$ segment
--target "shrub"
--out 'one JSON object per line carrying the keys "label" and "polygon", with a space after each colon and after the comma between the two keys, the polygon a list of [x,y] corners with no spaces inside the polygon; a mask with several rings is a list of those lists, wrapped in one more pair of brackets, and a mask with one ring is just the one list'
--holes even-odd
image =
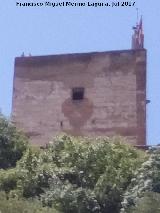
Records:
{"label": "shrub", "polygon": [[43,188],[48,186],[48,183],[49,173],[53,173],[53,170],[49,165],[45,164],[45,163],[42,157],[43,153],[42,151],[37,148],[38,149],[29,148],[24,155],[22,159],[18,162],[17,167],[17,171],[19,175],[18,185],[18,189],[22,191],[21,192],[22,196],[27,197],[25,198],[38,196],[42,193],[44,193],[44,189]]}
{"label": "shrub", "polygon": [[156,147],[158,148],[153,148],[149,150],[149,159],[143,163],[141,167],[135,172],[134,176],[131,181],[131,183],[128,188],[124,195],[124,199],[122,203],[123,209],[122,207],[121,212],[126,212],[128,208],[129,208],[136,205],[139,199],[143,197],[146,192],[155,192],[160,193],[160,147]]}
{"label": "shrub", "polygon": [[7,198],[5,193],[4,192],[0,192],[0,212],[3,213],[58,213],[55,209],[51,208],[43,207],[41,203],[37,200],[32,200],[32,201],[21,199],[20,200],[16,198]]}
{"label": "shrub", "polygon": [[27,147],[27,140],[23,134],[19,131],[16,128],[10,121],[6,119],[0,114],[0,168],[2,168],[4,169],[16,166],[16,163],[22,156]]}
{"label": "shrub", "polygon": [[155,213],[159,213],[160,211],[160,194],[158,193],[153,192],[149,192],[144,194],[144,197],[140,198],[137,202],[136,206],[131,208],[126,211],[129,213],[151,213],[151,212]]}
{"label": "shrub", "polygon": [[[94,138],[77,138],[63,135],[56,138],[43,150],[33,149],[29,148],[18,163],[16,169],[9,174],[10,170],[6,171],[9,175],[6,174],[1,178],[2,182],[3,189],[10,195],[19,197],[32,198],[39,197],[44,205],[49,206],[54,206],[58,211],[68,213],[89,213],[93,212],[98,213],[105,213],[109,212],[118,213],[121,206],[122,196],[130,183],[134,173],[141,165],[145,158],[144,152],[139,151],[123,142],[122,138]],[[17,181],[11,182],[12,178]]]}
{"label": "shrub", "polygon": [[0,173],[0,190],[2,191],[6,191],[4,192],[8,193],[12,190],[14,190],[17,186],[17,182],[19,178],[18,174],[15,168],[7,170],[2,170],[1,168]]}
{"label": "shrub", "polygon": [[2,190],[9,194],[13,194],[18,197],[24,197],[26,198],[38,196],[42,193],[44,193],[44,188],[49,187],[48,180],[51,176],[53,173],[52,165],[48,163],[45,163],[44,159],[44,155],[42,151],[41,150],[37,148],[33,148],[29,147],[24,154],[24,155],[20,161],[18,162],[16,167],[11,169],[5,170],[0,169],[0,190]]}
{"label": "shrub", "polygon": [[[82,208],[84,213],[93,212],[118,212],[121,206],[122,196],[133,176],[134,171],[139,167],[144,160],[144,153],[139,151],[128,145],[120,138],[98,138],[94,139],[88,138],[77,138],[64,135],[54,140],[47,148],[45,156],[48,156],[48,160],[54,164],[54,175],[49,180],[50,186],[42,196],[43,203],[53,205],[63,212],[71,212],[78,213],[80,208]],[[83,199],[78,199],[83,194]]]}

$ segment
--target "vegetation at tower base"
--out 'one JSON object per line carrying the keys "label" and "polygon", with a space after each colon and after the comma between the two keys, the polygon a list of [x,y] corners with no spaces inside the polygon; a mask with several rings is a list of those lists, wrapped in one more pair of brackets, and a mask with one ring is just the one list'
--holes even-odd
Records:
{"label": "vegetation at tower base", "polygon": [[120,211],[123,195],[130,183],[132,178],[134,177],[134,173],[141,165],[145,161],[147,157],[145,153],[134,148],[129,145],[125,144],[122,138],[88,138],[77,138],[64,135],[54,138],[53,142],[49,143],[45,150],[29,147],[15,168],[0,171],[0,190],[6,192],[8,197],[20,199],[37,199],[45,206],[54,207],[58,212],[71,213],[108,212],[118,213]]}
{"label": "vegetation at tower base", "polygon": [[98,213],[141,213],[160,212],[160,147],[151,148],[147,153],[136,149],[125,143],[124,139],[119,137],[109,138],[93,138],[73,137],[65,135],[58,136],[43,149],[30,146],[24,136],[20,131],[0,114],[0,208],[0,212],[9,213],[33,212],[38,213],[44,212],[61,213],[89,213],[93,212]]}
{"label": "vegetation at tower base", "polygon": [[58,167],[57,175],[50,179],[50,187],[46,194],[42,195],[42,201],[48,204],[57,203],[57,208],[63,212],[119,212],[120,206],[121,198],[129,183],[136,168],[138,168],[143,160],[137,151],[129,146],[120,142],[120,138],[106,139],[102,138],[98,138],[93,141],[90,139],[81,139],[78,141],[70,137],[66,137],[61,140],[59,140],[50,147],[50,152],[55,154],[54,161]]}
{"label": "vegetation at tower base", "polygon": [[27,147],[27,140],[23,134],[22,132],[18,131],[14,125],[2,115],[0,113],[0,168],[6,169],[7,168],[13,167],[15,166],[17,161],[21,158]]}
{"label": "vegetation at tower base", "polygon": [[[19,213],[24,211],[30,213],[34,212],[37,213],[45,212],[62,213],[89,213],[93,212],[98,213],[141,213],[160,212],[160,147],[152,148],[146,153],[136,149],[125,143],[123,139],[119,137],[109,138],[92,138],[74,137],[62,135],[53,139],[43,150],[36,147],[29,146],[25,137],[7,120],[2,115],[0,118],[0,136],[1,148],[0,155],[1,159],[0,163],[1,167],[0,172],[0,211],[7,213]],[[11,156],[7,158],[9,152]]]}
{"label": "vegetation at tower base", "polygon": [[58,213],[55,209],[47,207],[43,207],[40,201],[36,200],[29,200],[13,198],[8,198],[4,192],[0,192],[0,212],[3,213]]}
{"label": "vegetation at tower base", "polygon": [[155,213],[159,213],[160,211],[160,193],[152,192],[148,192],[144,194],[144,196],[137,201],[136,206],[133,206],[129,208],[124,212],[128,213],[151,213],[151,212]]}
{"label": "vegetation at tower base", "polygon": [[[135,176],[131,181],[131,183],[128,188],[124,195],[124,199],[122,203],[122,207],[121,212],[152,212],[151,208],[154,210],[153,212],[160,212],[160,202],[159,204],[157,200],[158,200],[160,201],[160,147],[155,147],[157,148],[152,148],[148,151],[149,155],[149,159],[143,163],[141,167],[136,171],[134,176]],[[152,207],[149,207],[146,203],[148,199],[152,200]],[[148,194],[146,193],[151,192]],[[141,210],[146,209],[143,211]]]}

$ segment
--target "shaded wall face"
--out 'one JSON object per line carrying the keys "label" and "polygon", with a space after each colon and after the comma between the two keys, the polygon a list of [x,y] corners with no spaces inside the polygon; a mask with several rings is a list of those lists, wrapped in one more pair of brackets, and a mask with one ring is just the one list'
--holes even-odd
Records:
{"label": "shaded wall face", "polygon": [[[17,58],[15,64],[14,90],[13,97],[13,105],[12,118],[18,127],[24,130],[30,138],[32,142],[39,145],[47,143],[53,136],[61,132],[65,132],[73,135],[100,136],[122,135],[127,137],[131,143],[138,144],[145,144],[145,105],[146,65],[145,50],[137,51],[127,51],[89,54],[79,54],[55,56],[33,57],[25,57]],[[84,88],[84,100],[72,100],[72,88]]]}

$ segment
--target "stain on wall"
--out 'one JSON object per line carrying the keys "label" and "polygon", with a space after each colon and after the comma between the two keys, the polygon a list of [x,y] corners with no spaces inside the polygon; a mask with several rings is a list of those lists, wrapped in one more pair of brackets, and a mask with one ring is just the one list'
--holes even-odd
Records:
{"label": "stain on wall", "polygon": [[83,131],[81,129],[86,123],[90,118],[93,113],[93,103],[87,98],[86,98],[83,100],[74,101],[70,98],[66,100],[65,100],[63,104],[62,105],[62,112],[64,115],[68,120],[70,125],[71,125],[71,129],[70,131],[66,129],[65,131],[65,123],[64,126],[64,131],[70,133],[70,134],[79,135],[83,135]]}

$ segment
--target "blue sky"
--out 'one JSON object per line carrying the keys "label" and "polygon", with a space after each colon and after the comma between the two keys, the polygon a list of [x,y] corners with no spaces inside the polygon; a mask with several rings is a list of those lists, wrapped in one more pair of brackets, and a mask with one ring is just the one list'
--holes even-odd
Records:
{"label": "blue sky", "polygon": [[[147,136],[148,144],[155,144],[160,143],[159,125],[160,115],[160,29],[159,25],[160,15],[160,0],[135,0],[135,7],[115,7],[111,8],[105,7],[66,7],[61,8],[43,7],[16,7],[16,0],[6,0],[0,2],[0,108],[3,114],[9,116],[11,112],[12,92],[12,85],[14,70],[14,58],[21,55],[23,51],[27,56],[30,52],[33,55],[42,55],[68,53],[85,52],[106,51],[113,50],[130,49],[131,45],[132,26],[136,23],[136,8],[139,7],[139,14],[143,15],[144,30],[145,38],[145,47],[147,50],[147,97],[152,101],[147,107]],[[74,2],[87,2],[87,0],[71,0]],[[46,2],[42,0],[34,0],[31,2]],[[27,1],[17,0],[17,2],[30,2],[32,1]],[[101,2],[110,2],[112,1],[102,0]],[[92,0],[89,2],[97,2]]]}

